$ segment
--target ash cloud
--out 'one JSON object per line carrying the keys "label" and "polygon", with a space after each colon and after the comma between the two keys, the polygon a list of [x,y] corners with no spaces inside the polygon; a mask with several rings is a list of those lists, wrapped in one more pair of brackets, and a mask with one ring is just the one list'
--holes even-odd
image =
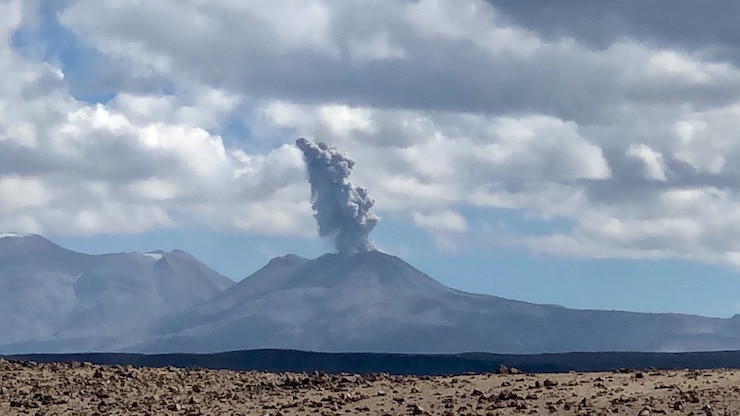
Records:
{"label": "ash cloud", "polygon": [[333,147],[321,142],[315,143],[304,138],[298,138],[295,143],[303,153],[307,168],[308,176],[311,187],[311,200],[315,218],[318,224],[319,234],[323,237],[332,238],[339,254],[351,254],[374,250],[373,246],[367,236],[380,219],[370,211],[374,203],[365,188],[353,186],[348,179],[352,171],[355,162]]}

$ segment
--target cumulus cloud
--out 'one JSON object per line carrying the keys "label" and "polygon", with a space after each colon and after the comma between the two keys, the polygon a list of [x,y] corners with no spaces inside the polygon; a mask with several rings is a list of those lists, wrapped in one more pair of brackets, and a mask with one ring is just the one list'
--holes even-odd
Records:
{"label": "cumulus cloud", "polygon": [[[122,4],[115,8],[92,0],[77,0],[59,14],[62,24],[101,52],[115,59],[116,66],[124,66],[142,82],[144,78],[180,79],[196,78],[214,86],[261,98],[300,102],[339,102],[355,106],[429,109],[500,114],[529,112],[542,113],[579,122],[605,116],[625,100],[641,103],[672,100],[689,100],[699,103],[718,98],[733,99],[726,87],[740,85],[740,79],[733,65],[697,51],[674,50],[668,47],[653,47],[646,41],[618,35],[604,47],[594,48],[570,36],[545,38],[538,35],[537,28],[517,25],[492,2],[469,0],[458,2],[431,0],[405,2],[396,0],[364,1],[314,1],[298,7],[294,2],[254,2],[238,7],[226,0],[199,5],[168,0],[150,5]],[[291,15],[280,12],[287,7],[306,19],[286,34]],[[185,32],[181,21],[192,21]],[[129,84],[122,72],[120,84]],[[358,45],[364,45],[368,51],[358,51]],[[307,31],[314,35],[298,36]]]}
{"label": "cumulus cloud", "polygon": [[[287,146],[260,155],[248,155],[243,150],[226,148],[222,139],[216,132],[240,102],[238,95],[206,86],[194,86],[177,95],[120,93],[109,103],[88,104],[72,97],[60,67],[47,62],[32,60],[13,47],[12,35],[24,23],[24,13],[33,13],[20,2],[5,2],[0,7],[4,36],[0,42],[5,77],[1,83],[0,150],[0,228],[25,231],[82,234],[137,232],[198,222],[217,227],[235,227],[258,233],[288,233],[309,234],[310,224],[299,219],[311,210],[296,183],[301,177],[300,154]],[[269,218],[265,218],[265,202],[251,199],[253,195],[275,198]]]}
{"label": "cumulus cloud", "polygon": [[625,153],[627,156],[638,160],[644,164],[643,169],[643,174],[647,180],[662,181],[667,181],[666,169],[662,155],[645,144],[641,144],[637,145],[633,144],[628,147]]}
{"label": "cumulus cloud", "polygon": [[453,251],[458,249],[460,245],[465,233],[468,229],[467,219],[453,210],[440,210],[433,212],[413,212],[412,217],[413,224],[429,233],[434,238],[435,244],[440,249]]}
{"label": "cumulus cloud", "polygon": [[413,212],[413,220],[416,225],[426,229],[444,231],[463,232],[467,230],[467,223],[464,217],[454,211],[448,210],[428,214],[417,212]]}
{"label": "cumulus cloud", "polygon": [[[2,66],[5,76],[0,82],[0,188],[7,190],[1,208],[4,227],[76,232],[132,231],[171,226],[193,221],[258,233],[312,235],[311,210],[304,191],[301,153],[290,144],[293,137],[320,137],[353,155],[358,162],[353,176],[373,190],[378,212],[408,221],[436,237],[444,233],[472,237],[485,228],[462,215],[471,206],[493,224],[502,210],[526,220],[569,224],[545,233],[507,227],[512,244],[565,255],[609,257],[680,257],[712,262],[739,263],[740,170],[732,161],[740,158],[740,142],[735,138],[740,110],[740,52],[735,24],[721,8],[680,0],[667,11],[632,0],[601,6],[470,0],[368,1],[356,0],[182,2],[170,0],[137,4],[76,0],[65,3],[54,16],[63,30],[95,57],[91,78],[78,79],[59,62],[52,40],[43,54],[22,53],[13,43],[13,35],[35,18],[34,9],[14,0],[1,4]],[[79,92],[86,85],[108,85],[115,93],[95,104],[80,100]],[[707,17],[694,25],[667,24],[698,13]],[[234,134],[233,125],[247,126]]]}

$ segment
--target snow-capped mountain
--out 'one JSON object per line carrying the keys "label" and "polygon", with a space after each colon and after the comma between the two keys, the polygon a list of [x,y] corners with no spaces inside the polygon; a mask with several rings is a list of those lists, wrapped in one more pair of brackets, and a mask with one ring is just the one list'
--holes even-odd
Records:
{"label": "snow-capped mountain", "polygon": [[0,344],[0,352],[33,352],[111,350],[139,341],[138,330],[160,317],[185,310],[211,298],[233,284],[231,280],[213,271],[183,251],[89,255],[66,250],[39,235],[0,234]]}
{"label": "snow-capped mountain", "polygon": [[530,304],[491,296],[465,293],[442,285],[398,258],[377,251],[348,256],[329,254],[310,260],[293,255],[276,258],[263,268],[196,309],[160,320],[151,331],[152,339],[131,349],[136,351],[157,352],[179,351],[202,352],[258,348],[283,348],[322,351],[341,351],[439,353],[475,351],[526,353],[580,351],[672,351],[740,349],[740,317],[721,319],[675,314],[651,314],[605,311],[573,310],[555,306]]}

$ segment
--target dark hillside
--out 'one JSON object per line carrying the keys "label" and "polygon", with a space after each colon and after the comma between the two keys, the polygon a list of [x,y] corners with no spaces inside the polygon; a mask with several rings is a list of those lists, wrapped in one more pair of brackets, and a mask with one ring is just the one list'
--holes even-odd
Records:
{"label": "dark hillside", "polygon": [[314,372],[339,373],[343,372],[364,374],[383,372],[402,375],[434,375],[495,372],[501,364],[528,372],[562,372],[573,371],[586,372],[653,368],[657,370],[686,369],[740,368],[740,351],[680,353],[643,353],[615,352],[514,355],[478,353],[443,355],[359,353],[323,353],[288,350],[248,350],[208,354],[157,354],[153,355],[112,353],[11,355],[4,358],[16,360],[28,360],[42,362],[64,362],[75,361],[109,365],[128,365],[152,367],[168,366],[239,370],[255,370],[275,372]]}

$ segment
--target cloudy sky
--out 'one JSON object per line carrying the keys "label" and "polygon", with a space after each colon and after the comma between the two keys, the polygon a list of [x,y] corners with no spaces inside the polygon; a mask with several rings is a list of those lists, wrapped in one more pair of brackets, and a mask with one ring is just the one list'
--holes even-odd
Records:
{"label": "cloudy sky", "polygon": [[270,257],[291,251],[311,258],[332,248],[318,236],[309,201],[310,192],[300,151],[293,144],[297,136],[326,141],[356,160],[352,182],[368,188],[381,221],[371,236],[380,249],[400,256],[444,283],[460,289],[570,307],[685,312],[724,317],[740,312],[740,61],[739,3],[674,0],[670,5],[642,0],[545,2],[450,0],[57,0],[0,0],[0,230],[41,233],[64,246],[87,252],[183,248],[236,281],[262,266]]}

